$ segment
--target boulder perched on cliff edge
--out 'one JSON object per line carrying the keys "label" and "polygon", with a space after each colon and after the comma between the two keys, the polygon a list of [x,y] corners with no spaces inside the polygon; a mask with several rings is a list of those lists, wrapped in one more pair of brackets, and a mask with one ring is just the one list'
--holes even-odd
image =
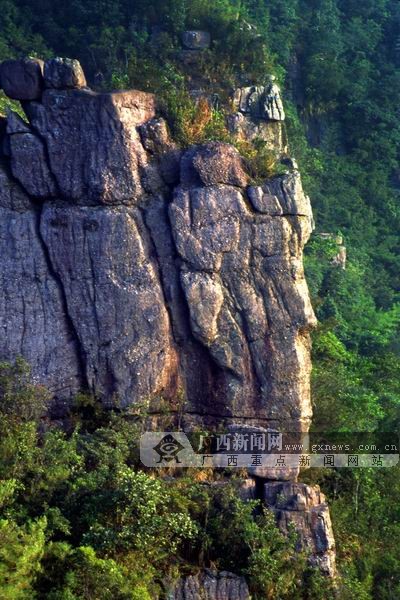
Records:
{"label": "boulder perched on cliff edge", "polygon": [[181,180],[184,185],[198,184],[208,186],[223,184],[239,187],[245,187],[249,180],[249,176],[245,173],[243,160],[238,151],[232,146],[228,144],[220,142],[209,142],[201,146],[196,146],[188,150],[183,157],[181,165]]}
{"label": "boulder perched on cliff edge", "polygon": [[248,114],[254,118],[275,121],[281,121],[285,120],[285,115],[279,86],[272,82],[266,86],[254,86],[239,88],[235,91],[234,100],[234,104],[238,111],[244,114]]}
{"label": "boulder perched on cliff edge", "polygon": [[44,79],[46,88],[65,89],[78,89],[86,87],[86,79],[82,68],[78,60],[74,59],[56,57],[45,62],[44,69]]}
{"label": "boulder perched on cliff edge", "polygon": [[43,79],[43,67],[44,63],[42,60],[34,58],[26,58],[22,59],[12,59],[2,62],[0,66],[0,83],[6,95],[13,99],[20,100],[35,100],[41,97],[44,84]]}

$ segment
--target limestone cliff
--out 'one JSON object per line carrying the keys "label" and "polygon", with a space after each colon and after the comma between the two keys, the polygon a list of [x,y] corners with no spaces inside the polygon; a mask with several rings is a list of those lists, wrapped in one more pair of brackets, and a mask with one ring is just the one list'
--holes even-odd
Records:
{"label": "limestone cliff", "polygon": [[[309,378],[311,365],[309,332],[315,321],[303,272],[302,252],[313,226],[310,201],[304,193],[295,161],[287,160],[287,172],[254,186],[249,180],[243,160],[234,147],[217,141],[180,151],[170,139],[165,122],[158,117],[155,96],[141,92],[96,93],[88,89],[78,63],[64,59],[32,61],[6,61],[1,68],[1,84],[8,95],[22,100],[28,123],[12,112],[7,117],[0,171],[0,276],[0,359],[12,360],[21,354],[31,365],[34,379],[50,388],[54,396],[54,411],[59,413],[78,389],[89,389],[109,405],[117,401],[124,406],[150,401],[149,412],[157,413],[157,399],[162,396],[175,411],[178,391],[183,389],[182,426],[239,424],[307,432],[311,417]],[[236,125],[244,135],[252,123],[282,152],[283,107],[275,83],[267,89],[245,88],[236,92]],[[254,473],[279,478],[279,474]]]}

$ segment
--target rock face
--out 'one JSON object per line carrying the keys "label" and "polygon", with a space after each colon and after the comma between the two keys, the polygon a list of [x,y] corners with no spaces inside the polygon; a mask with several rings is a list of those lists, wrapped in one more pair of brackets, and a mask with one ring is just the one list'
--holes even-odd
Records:
{"label": "rock face", "polygon": [[1,250],[0,271],[0,331],[0,355],[2,360],[23,356],[31,365],[34,380],[38,383],[46,384],[58,399],[59,404],[73,393],[77,393],[82,385],[80,353],[74,329],[68,317],[66,310],[64,290],[53,272],[46,249],[39,231],[39,221],[40,215],[31,201],[18,185],[14,183],[6,170],[0,166],[0,246]]}
{"label": "rock face", "polygon": [[282,531],[287,532],[290,526],[294,526],[298,536],[298,549],[310,553],[310,563],[314,566],[318,566],[322,572],[333,578],[336,574],[335,557],[335,545],[329,511],[325,498],[318,486],[311,487],[305,484],[289,482],[267,482],[264,487],[264,498],[266,506],[276,514],[278,524]]}
{"label": "rock face", "polygon": [[49,253],[50,261],[65,291],[67,310],[76,332],[85,360],[85,378],[89,386],[108,402],[116,392],[123,406],[167,390],[170,384],[169,378],[176,368],[176,353],[173,345],[167,309],[165,305],[156,265],[151,256],[150,244],[140,212],[132,208],[120,207],[77,207],[72,212],[69,204],[45,203],[41,216],[40,231]]}
{"label": "rock face", "polygon": [[[1,263],[5,270],[21,269],[24,261],[33,261],[32,269],[23,269],[26,277],[36,280],[35,270],[43,259],[43,272],[63,301],[52,298],[33,307],[40,314],[31,325],[29,311],[25,311],[24,340],[3,349],[2,358],[12,359],[20,352],[31,362],[35,328],[41,318],[44,324],[52,300],[54,334],[43,335],[43,355],[51,357],[52,368],[35,356],[34,375],[54,387],[53,371],[71,384],[60,386],[63,390],[86,386],[108,403],[117,401],[125,406],[161,395],[169,398],[182,386],[186,400],[183,418],[186,423],[212,424],[218,421],[307,430],[311,416],[309,393],[309,330],[315,322],[303,273],[302,250],[313,226],[309,199],[303,193],[300,176],[293,162],[286,175],[276,177],[257,187],[251,186],[239,153],[230,145],[218,142],[191,147],[182,155],[170,139],[165,122],[155,116],[155,99],[151,94],[135,91],[99,94],[87,89],[68,89],[83,84],[80,65],[67,59],[52,59],[45,64],[45,82],[57,89],[45,89],[40,101],[25,102],[29,124],[10,112],[7,121],[6,145],[10,154],[3,177],[7,189],[14,189],[14,197],[24,198],[24,213],[15,213],[15,207],[3,206],[12,225],[2,224],[9,236],[25,222],[24,247]],[[241,110],[277,111],[279,102],[269,108],[274,86],[269,90],[243,90],[238,105]],[[61,351],[55,353],[57,328],[63,327],[71,342],[65,347],[76,354],[66,360]],[[10,298],[3,290],[2,317],[7,322],[12,308]]]}
{"label": "rock face", "polygon": [[225,571],[217,572],[207,569],[199,574],[190,576],[180,580],[174,590],[168,596],[169,600],[250,600],[250,595],[248,587],[244,578]]}
{"label": "rock face", "polygon": [[[170,139],[166,123],[157,116],[154,95],[136,91],[97,94],[86,88],[79,63],[65,59],[55,59],[45,63],[45,89],[42,94],[41,62],[18,61],[10,71],[8,61],[1,66],[3,86],[15,97],[25,95],[26,123],[11,111],[0,128],[4,152],[0,159],[0,329],[0,360],[13,360],[21,354],[31,365],[34,380],[52,389],[56,410],[62,409],[79,389],[89,389],[105,403],[126,406],[145,404],[157,423],[161,397],[186,430],[196,427],[253,427],[265,430],[308,431],[311,415],[309,376],[311,368],[309,330],[316,324],[303,272],[302,251],[313,227],[310,201],[303,191],[296,162],[288,160],[287,174],[276,176],[258,186],[252,185],[238,151],[228,144],[213,142],[180,151]],[[280,484],[288,506],[278,509],[271,487],[266,493],[267,504],[275,509],[280,523],[297,522],[319,565],[331,572],[323,557],[332,551],[327,510],[321,498],[315,499],[312,491],[298,491],[306,498],[307,510],[292,509],[293,488]],[[244,581],[231,575],[207,572],[179,583],[175,598],[239,599],[249,597]],[[285,117],[275,84],[267,88],[245,88],[236,97],[238,112],[250,122],[277,123]],[[285,473],[262,470],[251,474],[268,479],[296,479],[298,469]],[[41,93],[28,92],[31,69]],[[256,493],[252,484],[242,492],[246,498]],[[176,405],[180,394],[185,403]]]}
{"label": "rock face", "polygon": [[38,136],[46,145],[48,156],[48,168],[56,183],[60,196],[66,198],[72,203],[83,205],[110,204],[132,205],[138,202],[145,193],[145,188],[148,183],[145,171],[148,161],[137,127],[155,115],[155,101],[153,95],[134,91],[111,94],[97,94],[89,90],[45,90],[41,103],[34,103],[28,107],[31,123]]}

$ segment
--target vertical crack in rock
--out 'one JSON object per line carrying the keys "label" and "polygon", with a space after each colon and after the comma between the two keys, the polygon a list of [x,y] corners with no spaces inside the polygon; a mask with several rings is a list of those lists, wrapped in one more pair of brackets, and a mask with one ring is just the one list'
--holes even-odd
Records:
{"label": "vertical crack in rock", "polygon": [[212,402],[213,395],[212,391],[215,380],[215,368],[205,348],[196,340],[191,331],[189,309],[180,278],[180,259],[175,246],[168,214],[168,198],[157,196],[145,208],[145,220],[153,242],[157,257],[160,272],[163,291],[170,316],[173,337],[178,350],[179,360],[179,379],[184,388],[186,401],[184,409],[184,416],[197,413],[206,414],[214,409],[218,410]]}
{"label": "vertical crack in rock", "polygon": [[38,230],[39,210],[14,180],[6,166],[0,164],[0,251],[2,258],[0,265],[0,330],[0,353],[2,360],[13,361],[18,356],[25,358],[31,366],[33,380],[48,387],[56,400],[55,409],[62,411],[64,403],[84,386],[76,344],[65,309],[62,293],[59,283],[52,273]]}
{"label": "vertical crack in rock", "polygon": [[176,357],[170,333],[170,325],[156,268],[143,238],[143,226],[139,209],[123,207],[71,207],[63,203],[57,205],[45,203],[41,225],[42,235],[48,248],[52,263],[63,282],[69,310],[86,356],[86,370],[88,381],[93,388],[107,403],[115,394],[121,403],[126,406],[167,390],[176,368]]}
{"label": "vertical crack in rock", "polygon": [[68,304],[66,295],[62,280],[54,269],[52,263],[50,255],[44,239],[41,232],[41,225],[42,209],[35,211],[36,218],[35,227],[36,234],[42,249],[48,271],[59,289],[63,312],[70,332],[74,340],[74,345],[76,350],[76,354],[79,367],[79,376],[82,382],[81,388],[85,389],[88,385],[87,379],[85,378],[86,366],[85,354],[73,321],[68,310]]}

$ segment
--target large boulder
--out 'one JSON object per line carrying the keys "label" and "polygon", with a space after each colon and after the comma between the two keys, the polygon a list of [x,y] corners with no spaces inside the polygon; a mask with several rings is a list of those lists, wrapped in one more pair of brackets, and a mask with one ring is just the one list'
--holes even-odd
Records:
{"label": "large boulder", "polygon": [[56,57],[45,62],[44,69],[44,79],[46,88],[63,89],[77,89],[86,87],[86,79],[82,68],[78,60],[74,59]]}
{"label": "large boulder", "polygon": [[228,144],[220,142],[210,142],[201,146],[196,146],[188,150],[183,157],[181,164],[181,182],[185,185],[198,185],[211,186],[219,184],[224,184],[239,187],[245,187],[249,181],[249,177],[245,171],[243,161],[238,151],[232,146]]}
{"label": "large boulder", "polygon": [[40,98],[44,87],[43,76],[43,61],[35,58],[27,58],[23,59],[12,59],[2,62],[0,66],[0,82],[5,94],[11,98],[18,100],[36,100]]}
{"label": "large boulder", "polygon": [[280,87],[272,81],[267,86],[254,86],[239,88],[235,91],[233,102],[237,110],[243,114],[247,114],[256,119],[261,119],[269,121],[285,121],[285,114],[280,93]]}
{"label": "large boulder", "polygon": [[268,180],[261,186],[250,186],[248,189],[248,196],[255,211],[272,216],[287,216],[294,215],[307,217],[312,228],[313,221],[311,205],[309,197],[305,194],[302,187],[300,175],[298,169],[294,169],[284,175],[277,176]]}
{"label": "large boulder", "polygon": [[[218,371],[218,393],[224,400],[224,415],[235,417],[238,424],[242,416],[257,423],[279,422],[290,431],[307,428],[311,414],[309,383],[310,364],[308,331],[315,323],[301,261],[302,249],[310,234],[312,225],[309,210],[305,215],[302,205],[304,201],[301,186],[287,184],[287,194],[293,196],[284,200],[291,210],[272,215],[254,210],[240,187],[232,186],[233,178],[224,176],[225,170],[200,171],[203,181],[194,165],[203,165],[203,153],[208,157],[208,146],[199,150],[189,150],[182,160],[182,186],[176,189],[173,200],[169,207],[169,216],[176,249],[181,260],[180,279],[188,307],[192,334],[207,350]],[[207,185],[213,175],[225,183]]]}

